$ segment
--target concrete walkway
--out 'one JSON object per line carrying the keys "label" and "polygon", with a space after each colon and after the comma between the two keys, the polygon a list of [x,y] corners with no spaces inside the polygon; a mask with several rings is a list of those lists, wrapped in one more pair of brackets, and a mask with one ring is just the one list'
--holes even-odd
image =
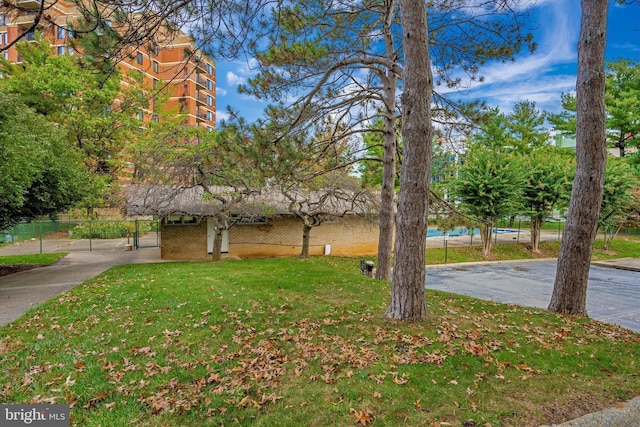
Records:
{"label": "concrete walkway", "polygon": [[[119,239],[111,244],[110,249],[87,251],[72,252],[54,264],[48,266],[20,272],[7,276],[0,277],[0,326],[4,326],[20,317],[26,310],[60,294],[116,265],[156,262],[161,262],[159,248],[145,248],[132,251],[124,251],[125,239]],[[27,242],[0,249],[0,256],[22,254],[39,253],[40,242]],[[48,252],[63,252],[66,242],[55,243],[51,241],[48,244]]]}

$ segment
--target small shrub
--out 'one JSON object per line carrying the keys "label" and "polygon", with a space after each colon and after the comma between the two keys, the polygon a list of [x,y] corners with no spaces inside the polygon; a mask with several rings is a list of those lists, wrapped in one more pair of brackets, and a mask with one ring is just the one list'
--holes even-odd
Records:
{"label": "small shrub", "polygon": [[[134,235],[136,229],[135,225],[135,221],[93,221],[81,223],[74,227],[70,236],[77,239],[88,238],[104,239],[121,238]],[[138,230],[141,235],[151,231],[153,223],[142,221],[138,223]]]}

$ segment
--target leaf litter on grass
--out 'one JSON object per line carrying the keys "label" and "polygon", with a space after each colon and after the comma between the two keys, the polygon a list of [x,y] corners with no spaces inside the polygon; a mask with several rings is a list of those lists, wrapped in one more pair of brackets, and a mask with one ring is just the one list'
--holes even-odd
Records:
{"label": "leaf litter on grass", "polygon": [[[233,276],[222,266],[192,263],[130,274],[110,272],[43,306],[2,332],[0,360],[8,368],[2,375],[1,401],[69,403],[79,426],[108,416],[130,418],[140,425],[257,423],[265,425],[302,424],[377,425],[448,423],[458,426],[470,419],[479,424],[532,425],[554,420],[576,406],[575,402],[599,395],[601,405],[633,393],[638,371],[636,355],[640,347],[638,336],[622,329],[585,319],[575,319],[535,310],[435,292],[428,293],[429,321],[409,324],[382,319],[388,286],[352,273],[335,259],[328,270],[321,260],[312,260],[297,270],[278,261],[265,262],[259,287],[236,280],[232,289],[216,278]],[[311,269],[313,278],[324,272],[325,283],[306,287],[288,282],[286,268],[294,270],[296,282]],[[175,278],[191,277],[189,283],[175,288]],[[241,275],[251,276],[249,267]]]}

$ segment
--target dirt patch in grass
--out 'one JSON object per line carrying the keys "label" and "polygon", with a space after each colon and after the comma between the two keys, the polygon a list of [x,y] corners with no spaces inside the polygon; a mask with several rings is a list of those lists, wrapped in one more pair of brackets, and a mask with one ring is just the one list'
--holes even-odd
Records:
{"label": "dirt patch in grass", "polygon": [[582,416],[586,414],[602,410],[613,405],[612,403],[603,401],[602,397],[589,394],[578,394],[577,392],[575,396],[569,396],[561,401],[557,401],[544,408],[544,421],[550,424],[559,424]]}
{"label": "dirt patch in grass", "polygon": [[14,264],[8,265],[0,264],[0,277],[9,275],[20,272],[44,266],[43,264]]}

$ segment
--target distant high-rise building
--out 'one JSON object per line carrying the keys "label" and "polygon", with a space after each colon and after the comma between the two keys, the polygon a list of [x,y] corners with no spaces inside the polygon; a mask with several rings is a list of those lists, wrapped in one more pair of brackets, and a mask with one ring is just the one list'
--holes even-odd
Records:
{"label": "distant high-rise building", "polygon": [[[170,37],[165,37],[145,46],[124,46],[118,65],[124,73],[135,70],[141,74],[141,80],[147,88],[159,89],[166,84],[170,94],[166,108],[177,111],[184,116],[184,125],[203,127],[211,131],[215,129],[216,115],[216,90],[215,63],[212,59],[198,51],[192,38],[179,31],[174,31]],[[63,0],[36,0],[13,0],[13,6],[0,7],[0,48],[5,47],[22,35],[22,40],[34,41],[34,30],[41,31],[54,49],[55,54],[81,55],[74,45],[74,27],[81,15],[77,5]],[[22,61],[14,45],[2,52],[3,57],[12,62]],[[142,113],[143,120],[153,120],[157,117],[153,111],[146,111]],[[37,16],[40,16],[38,23],[34,26]]]}

